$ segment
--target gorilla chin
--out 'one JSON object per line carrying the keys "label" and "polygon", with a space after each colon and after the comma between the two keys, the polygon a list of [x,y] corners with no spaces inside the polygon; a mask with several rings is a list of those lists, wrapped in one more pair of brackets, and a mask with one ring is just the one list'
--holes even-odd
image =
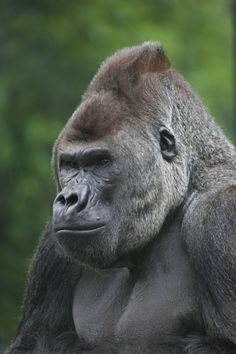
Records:
{"label": "gorilla chin", "polygon": [[62,252],[67,256],[75,261],[94,268],[98,268],[102,269],[106,268],[116,261],[116,247],[111,248],[111,240],[109,240],[109,234],[107,225],[98,224],[96,228],[93,224],[93,228],[89,227],[85,229],[85,228],[70,229],[62,228],[63,229],[54,228],[54,237],[56,240],[56,242]]}

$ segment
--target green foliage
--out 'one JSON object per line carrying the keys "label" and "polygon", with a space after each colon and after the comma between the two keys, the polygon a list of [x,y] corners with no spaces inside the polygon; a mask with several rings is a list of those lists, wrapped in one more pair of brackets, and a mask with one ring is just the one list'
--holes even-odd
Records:
{"label": "green foliage", "polygon": [[0,273],[1,283],[0,306],[1,320],[0,341],[7,344],[15,332],[26,273],[32,251],[36,245],[39,234],[50,215],[50,207],[54,193],[53,179],[50,170],[50,158],[53,142],[66,121],[80,101],[80,97],[102,60],[119,48],[136,44],[148,40],[160,41],[164,46],[175,67],[180,70],[202,97],[212,113],[231,138],[235,139],[233,126],[232,31],[230,15],[230,5],[228,1],[213,0],[102,0],[98,1],[80,0],[43,0],[39,1],[21,0],[1,0],[0,5],[1,37],[0,66],[0,152],[0,159],[2,170],[0,177],[1,195],[0,203],[1,211],[0,215],[2,228],[0,254]]}

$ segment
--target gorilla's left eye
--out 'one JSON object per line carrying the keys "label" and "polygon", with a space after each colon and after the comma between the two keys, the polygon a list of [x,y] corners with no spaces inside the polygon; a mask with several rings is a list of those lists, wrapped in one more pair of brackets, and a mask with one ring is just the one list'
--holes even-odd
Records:
{"label": "gorilla's left eye", "polygon": [[102,157],[98,157],[98,155],[96,158],[91,165],[92,165],[96,168],[104,168],[110,165],[111,161],[109,158]]}
{"label": "gorilla's left eye", "polygon": [[106,154],[98,152],[97,153],[91,154],[92,155],[86,157],[85,161],[82,163],[87,166],[93,166],[97,168],[102,167],[100,168],[108,166],[111,162],[111,158],[109,154]]}
{"label": "gorilla's left eye", "polygon": [[104,167],[110,164],[111,161],[108,159],[104,159],[106,158],[102,159],[99,161],[99,164]]}

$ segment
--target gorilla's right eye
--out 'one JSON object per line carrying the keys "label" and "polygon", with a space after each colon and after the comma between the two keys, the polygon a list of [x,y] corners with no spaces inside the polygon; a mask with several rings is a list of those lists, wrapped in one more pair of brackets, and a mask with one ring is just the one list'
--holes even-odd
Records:
{"label": "gorilla's right eye", "polygon": [[75,168],[79,167],[77,166],[78,164],[75,158],[73,158],[75,157],[70,155],[64,154],[60,156],[60,167],[69,168]]}
{"label": "gorilla's right eye", "polygon": [[76,167],[76,162],[73,160],[72,160],[68,162],[67,165],[72,168],[76,168],[77,166]]}

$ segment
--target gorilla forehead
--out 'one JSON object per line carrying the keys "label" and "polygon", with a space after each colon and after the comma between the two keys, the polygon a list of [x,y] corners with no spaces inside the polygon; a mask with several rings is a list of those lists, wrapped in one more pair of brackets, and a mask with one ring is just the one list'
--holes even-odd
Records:
{"label": "gorilla forehead", "polygon": [[66,127],[66,140],[80,140],[84,141],[92,139],[99,139],[111,134],[121,128],[125,119],[129,114],[129,108],[119,100],[110,92],[104,92],[104,91],[97,94],[93,94],[85,99],[73,114]]}

